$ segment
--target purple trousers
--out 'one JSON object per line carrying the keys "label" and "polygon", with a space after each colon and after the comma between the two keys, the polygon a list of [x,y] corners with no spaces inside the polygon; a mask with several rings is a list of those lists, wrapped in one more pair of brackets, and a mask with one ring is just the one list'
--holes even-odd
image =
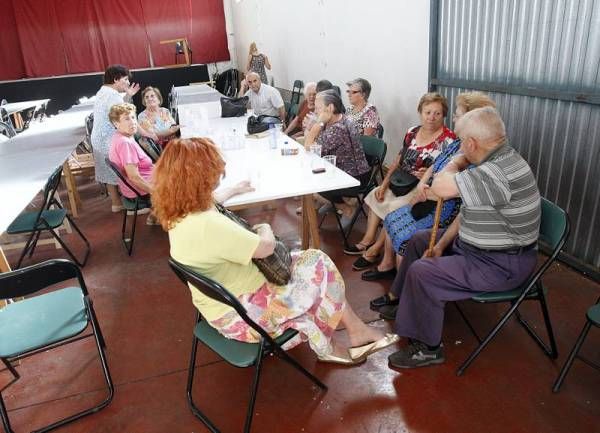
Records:
{"label": "purple trousers", "polygon": [[[410,240],[403,260],[390,290],[400,299],[395,321],[394,330],[398,335],[415,339],[431,346],[438,345],[441,341],[445,302],[471,298],[478,293],[510,290],[516,288],[525,281],[534,270],[537,260],[537,249],[519,252],[493,252],[477,249],[463,242],[457,237],[454,242],[444,253],[443,257],[420,259],[428,246],[431,230],[423,230],[416,233]],[[440,229],[439,236],[444,232]]]}

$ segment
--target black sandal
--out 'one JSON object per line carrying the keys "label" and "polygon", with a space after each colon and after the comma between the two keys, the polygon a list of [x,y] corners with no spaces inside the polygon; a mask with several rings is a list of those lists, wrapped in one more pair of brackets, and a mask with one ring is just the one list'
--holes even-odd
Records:
{"label": "black sandal", "polygon": [[348,255],[361,255],[373,245],[375,243],[372,243],[368,245],[363,249],[359,249],[356,245],[351,245],[346,248],[344,248],[344,253]]}
{"label": "black sandal", "polygon": [[370,301],[370,309],[375,311],[379,311],[380,308],[387,305],[394,306],[399,304],[399,298],[393,299],[391,299],[388,293],[387,293],[383,295]]}
{"label": "black sandal", "polygon": [[379,261],[379,256],[375,257],[375,258],[374,262],[369,260],[363,256],[361,256],[353,263],[352,268],[353,270],[360,271],[371,268],[371,267],[376,265]]}

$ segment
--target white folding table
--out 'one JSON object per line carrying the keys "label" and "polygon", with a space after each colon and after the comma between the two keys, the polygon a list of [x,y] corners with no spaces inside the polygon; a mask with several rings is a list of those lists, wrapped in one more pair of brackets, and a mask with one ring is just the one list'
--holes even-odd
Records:
{"label": "white folding table", "polygon": [[[85,136],[85,118],[91,111],[91,107],[86,110],[73,109],[46,119],[42,122],[33,122],[27,130],[8,140],[0,143],[0,195],[2,202],[0,209],[0,233],[4,232],[11,223],[45,185],[48,179],[58,166],[62,165]],[[8,272],[10,268],[0,245],[0,272]]]}
{"label": "white folding table", "polygon": [[[234,207],[258,203],[295,196],[302,196],[302,248],[306,250],[311,245],[315,248],[320,248],[317,219],[312,197],[314,193],[357,186],[360,184],[358,180],[305,150],[303,146],[284,134],[278,133],[276,149],[271,149],[270,137],[254,138],[245,136],[248,115],[236,118],[220,118],[220,106],[218,102],[204,102],[206,103],[178,104],[178,111],[181,127],[181,137],[188,138],[196,136],[209,137],[220,147],[226,161],[226,175],[219,188],[233,185],[243,180],[249,180],[256,191],[234,196],[223,204],[228,207]],[[281,148],[298,149],[298,155],[282,155]],[[317,174],[311,171],[316,167],[324,167],[326,172]]]}

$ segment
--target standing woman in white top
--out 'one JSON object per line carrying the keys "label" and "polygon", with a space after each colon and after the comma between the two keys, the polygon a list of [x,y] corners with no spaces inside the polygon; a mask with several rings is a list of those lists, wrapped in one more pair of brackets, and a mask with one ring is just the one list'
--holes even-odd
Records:
{"label": "standing woman in white top", "polygon": [[[113,105],[129,102],[133,96],[139,91],[139,85],[135,83],[131,84],[129,80],[130,73],[127,67],[118,64],[109,66],[105,71],[103,85],[96,95],[93,114],[94,118],[93,127],[91,138],[95,163],[95,177],[97,182],[106,184],[109,195],[111,199],[113,212],[120,212],[123,208],[117,186],[117,178],[105,161],[108,156],[112,137],[116,130],[114,126],[109,120],[108,113]],[[139,127],[137,132],[158,142],[156,134]],[[121,93],[127,94],[124,98]]]}

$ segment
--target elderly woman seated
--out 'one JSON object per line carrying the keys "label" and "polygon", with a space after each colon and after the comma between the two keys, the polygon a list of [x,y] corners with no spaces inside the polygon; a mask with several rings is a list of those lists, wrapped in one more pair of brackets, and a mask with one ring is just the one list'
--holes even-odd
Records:
{"label": "elderly woman seated", "polygon": [[[317,116],[317,121],[307,134],[305,141],[305,147],[309,150],[311,145],[316,144],[321,145],[321,155],[335,155],[337,167],[359,180],[362,187],[368,183],[371,171],[359,139],[359,132],[355,123],[344,114],[344,107],[340,97],[333,89],[317,93],[315,104]],[[344,202],[343,197],[352,195],[357,187],[320,193],[321,196],[335,203],[336,208],[348,219],[353,214],[354,208]]]}
{"label": "elderly woman seated", "polygon": [[142,104],[147,108],[138,115],[138,122],[141,127],[156,134],[159,140],[159,144],[163,146],[169,141],[180,128],[175,122],[170,112],[167,108],[162,107],[163,99],[160,90],[154,87],[148,86],[141,92],[142,100]]}
{"label": "elderly woman seated", "polygon": [[[344,281],[331,259],[319,250],[302,251],[294,256],[292,264],[292,277],[287,285],[279,286],[268,282],[253,262],[251,258],[263,258],[272,254],[275,246],[274,236],[268,224],[255,225],[256,233],[247,230],[216,210],[214,204],[214,191],[225,172],[225,164],[215,145],[207,138],[194,138],[182,140],[172,140],[158,161],[155,172],[155,187],[153,199],[157,215],[169,235],[171,257],[219,283],[233,294],[247,310],[250,317],[272,336],[278,336],[287,329],[296,329],[301,335],[286,344],[286,349],[306,340],[321,361],[352,365],[364,361],[368,355],[395,342],[396,338],[364,324],[356,315],[347,303],[344,292]],[[204,295],[194,287],[190,287],[193,302],[209,324],[225,337],[246,342],[257,342],[257,337],[234,310]],[[351,348],[337,341],[333,336],[340,323],[347,329]]]}
{"label": "elderly woman seated", "polygon": [[[455,134],[443,124],[448,110],[446,98],[437,93],[427,93],[421,97],[417,109],[420,119],[420,125],[410,128],[404,136],[402,148],[390,166],[388,172],[380,186],[367,195],[365,202],[370,208],[366,231],[363,237],[357,244],[345,249],[345,254],[362,255],[353,265],[354,270],[364,270],[375,265],[385,242],[385,234],[381,232],[377,234],[380,223],[388,213],[408,204],[414,194],[414,190],[402,195],[396,196],[390,189],[391,178],[395,170],[399,168],[421,179],[439,153],[456,138]],[[379,270],[369,271],[363,275],[368,280],[393,277],[394,271],[388,267],[384,270],[380,265]]]}
{"label": "elderly woman seated", "polygon": [[[133,137],[139,128],[136,116],[136,107],[132,104],[124,103],[111,106],[109,114],[109,119],[116,129],[111,141],[109,153],[109,160],[116,165],[129,182],[142,197],[138,214],[142,214],[150,212],[151,203],[150,198],[153,189],[151,181],[154,166],[151,159],[140,147]],[[134,201],[138,195],[119,178],[118,183],[119,189],[124,198]],[[151,213],[147,220],[147,224],[152,225],[157,224],[155,217]]]}
{"label": "elderly woman seated", "polygon": [[304,99],[298,110],[298,113],[289,124],[285,131],[286,134],[294,138],[298,138],[304,136],[305,130],[311,128],[316,118],[315,113],[315,101],[317,92],[316,88],[317,84],[313,82],[308,82],[304,89]]}
{"label": "elderly woman seated", "polygon": [[360,134],[372,136],[377,134],[377,130],[379,126],[380,122],[379,116],[376,107],[368,102],[371,91],[371,85],[366,79],[358,78],[347,83],[348,89],[346,90],[350,104],[346,111],[346,115],[357,124]]}

